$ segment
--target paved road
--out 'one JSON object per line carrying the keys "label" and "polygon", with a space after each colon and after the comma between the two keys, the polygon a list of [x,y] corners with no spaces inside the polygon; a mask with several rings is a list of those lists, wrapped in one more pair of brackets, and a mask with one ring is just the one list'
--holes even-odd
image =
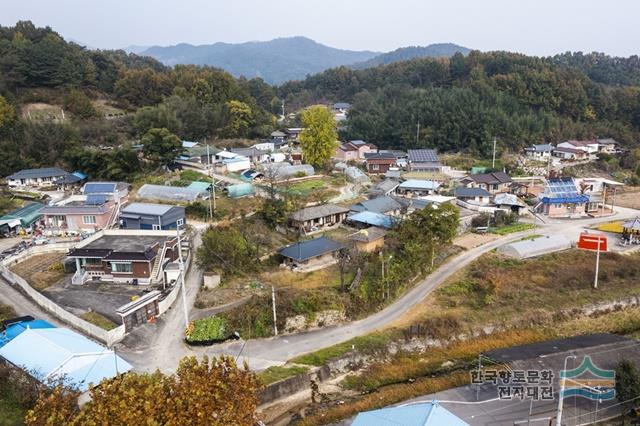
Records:
{"label": "paved road", "polygon": [[39,319],[43,319],[55,325],[62,327],[64,324],[43,310],[36,304],[26,297],[0,276],[0,304],[12,306],[18,316],[23,316],[30,315]]}
{"label": "paved road", "polygon": [[[256,339],[245,342],[239,341],[206,348],[191,348],[184,344],[182,340],[184,333],[184,311],[180,296],[173,307],[154,325],[147,325],[137,330],[125,342],[126,346],[119,348],[119,352],[138,369],[148,371],[158,368],[165,372],[174,370],[179,359],[185,356],[206,354],[212,356],[224,354],[238,355],[242,349],[242,360],[247,361],[252,369],[260,370],[272,365],[279,365],[291,358],[348,340],[354,337],[366,334],[382,328],[400,318],[407,310],[423,302],[424,298],[456,272],[484,254],[506,243],[515,241],[531,233],[547,235],[563,234],[575,241],[582,228],[592,224],[611,220],[611,218],[596,218],[592,219],[556,221],[544,224],[541,228],[507,236],[500,239],[464,252],[455,257],[428,276],[403,296],[381,311],[367,318],[342,325],[308,332],[265,339]],[[186,275],[187,289],[187,310],[190,311],[196,298],[202,277],[202,272],[194,265]],[[640,213],[636,210],[620,208],[616,219],[624,219],[634,217]],[[198,234],[193,246],[198,247],[200,243]]]}
{"label": "paved road", "polygon": [[[279,365],[296,356],[311,352],[332,345],[381,329],[403,316],[407,310],[424,302],[425,297],[455,273],[482,255],[504,244],[519,240],[524,236],[531,234],[553,235],[562,234],[573,240],[577,240],[578,235],[586,226],[605,221],[610,221],[611,217],[576,220],[559,220],[548,223],[538,229],[510,235],[464,252],[455,257],[428,276],[403,296],[383,310],[364,319],[339,326],[302,333],[266,339],[255,339],[247,342],[242,353],[242,359],[246,360],[253,369],[262,369],[272,365]],[[230,354],[238,355],[244,342],[240,341],[205,349],[198,349],[197,353],[205,353],[209,355]],[[636,216],[639,212],[635,210],[621,208],[615,219],[624,219]]]}

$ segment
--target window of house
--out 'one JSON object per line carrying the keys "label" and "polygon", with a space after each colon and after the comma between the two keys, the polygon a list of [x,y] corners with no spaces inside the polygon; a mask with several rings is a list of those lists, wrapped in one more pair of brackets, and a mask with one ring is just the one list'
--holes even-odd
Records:
{"label": "window of house", "polygon": [[379,164],[372,164],[372,170],[379,170]]}
{"label": "window of house", "polygon": [[83,217],[83,223],[86,224],[96,224],[96,216],[94,215],[86,215],[84,216]]}
{"label": "window of house", "polygon": [[112,262],[111,264],[111,268],[112,272],[123,273],[132,273],[132,263],[122,263]]}
{"label": "window of house", "polygon": [[86,265],[99,265],[102,263],[102,259],[98,258],[84,258],[83,260],[83,264]]}
{"label": "window of house", "polygon": [[184,220],[185,219],[181,218],[177,220],[176,223],[179,227],[180,226],[184,224]]}

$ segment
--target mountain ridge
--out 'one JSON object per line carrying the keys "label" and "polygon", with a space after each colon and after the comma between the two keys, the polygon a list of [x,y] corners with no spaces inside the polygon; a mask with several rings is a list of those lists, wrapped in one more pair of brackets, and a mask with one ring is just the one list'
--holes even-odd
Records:
{"label": "mountain ridge", "polygon": [[236,77],[254,78],[259,77],[271,84],[281,84],[288,81],[303,79],[309,75],[316,74],[331,68],[343,66],[359,69],[415,58],[429,56],[437,57],[450,56],[457,52],[467,54],[471,49],[451,43],[441,43],[424,46],[415,46],[400,48],[391,52],[359,51],[340,49],[324,45],[304,36],[274,38],[268,41],[251,41],[240,43],[220,42],[196,45],[188,43],[180,43],[169,46],[152,46],[135,53],[145,56],[150,56],[168,66],[183,64],[206,65],[222,68]]}

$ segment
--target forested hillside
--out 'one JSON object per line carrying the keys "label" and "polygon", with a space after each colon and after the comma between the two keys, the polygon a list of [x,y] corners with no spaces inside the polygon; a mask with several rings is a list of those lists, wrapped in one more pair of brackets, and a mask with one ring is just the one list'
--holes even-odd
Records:
{"label": "forested hillside", "polygon": [[501,149],[518,150],[531,143],[552,142],[570,138],[613,137],[630,146],[640,141],[640,61],[638,57],[614,58],[599,54],[565,54],[545,59],[504,52],[457,54],[450,58],[418,59],[360,70],[340,67],[274,88],[260,79],[237,79],[217,68],[194,66],[166,67],[154,59],[118,51],[92,51],[65,41],[50,28],[36,28],[31,22],[20,22],[14,27],[0,27],[0,177],[21,168],[54,165],[90,170],[93,178],[124,179],[143,170],[131,146],[153,129],[169,129],[163,135],[189,140],[266,137],[276,127],[275,114],[280,112],[281,99],[285,100],[288,113],[316,103],[344,101],[354,104],[341,136],[373,142],[384,148],[435,147],[443,151],[465,151],[488,156],[495,136]]}
{"label": "forested hillside", "polygon": [[[502,148],[519,149],[526,144],[557,141],[568,138],[613,137],[629,145],[640,140],[640,87],[638,80],[640,65],[637,57],[626,59],[612,58],[602,55],[564,55],[551,58],[539,58],[504,52],[479,53],[475,51],[466,56],[457,53],[450,59],[418,59],[365,70],[354,70],[343,67],[326,71],[300,82],[289,82],[279,87],[278,93],[290,103],[307,104],[338,101],[351,102],[353,106],[344,133],[344,137],[371,141],[382,147],[405,147],[421,146],[436,147],[442,150],[468,150],[487,155],[491,149],[494,136],[498,139]],[[421,130],[417,136],[418,122]]]}
{"label": "forested hillside", "polygon": [[350,68],[357,69],[362,69],[379,66],[412,59],[429,57],[433,58],[450,57],[457,53],[467,54],[472,50],[465,47],[450,43],[441,43],[425,46],[413,46],[400,48],[393,51],[381,54],[366,61],[351,65]]}
{"label": "forested hillside", "polygon": [[[261,80],[236,80],[229,73],[210,67],[180,66],[169,68],[151,58],[128,54],[123,51],[89,51],[73,43],[66,42],[50,28],[37,28],[30,22],[20,22],[14,27],[0,27],[0,171],[0,177],[24,167],[35,167],[54,164],[91,170],[93,177],[115,179],[124,178],[139,170],[140,165],[129,143],[139,139],[152,128],[166,128],[181,139],[201,139],[205,137],[253,138],[268,135],[275,123],[273,115],[268,111],[275,95],[274,89]],[[87,149],[101,145],[103,150]]]}

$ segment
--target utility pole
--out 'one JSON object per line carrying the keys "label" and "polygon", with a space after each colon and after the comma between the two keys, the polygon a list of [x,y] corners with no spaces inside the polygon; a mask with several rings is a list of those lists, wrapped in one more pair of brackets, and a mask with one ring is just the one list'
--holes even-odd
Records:
{"label": "utility pole", "polygon": [[596,253],[596,266],[595,270],[594,287],[596,290],[598,287],[598,277],[599,273],[600,253],[600,249],[602,241],[599,236],[597,245],[598,244]]}
{"label": "utility pole", "polygon": [[206,149],[208,164],[208,170],[210,174],[211,180],[212,181],[209,202],[209,212],[210,220],[213,221],[213,216],[214,208],[212,203],[216,202],[215,201],[215,182],[213,176],[213,174],[211,168],[211,159],[210,155],[209,146],[210,145],[206,144]]}
{"label": "utility pole", "polygon": [[561,375],[566,374],[567,364],[567,360],[570,358],[574,359],[577,357],[574,355],[570,355],[565,358],[563,371],[561,372],[560,381],[561,388],[560,389],[558,405],[556,419],[556,426],[562,426],[562,415],[564,395],[564,391],[566,378]]}
{"label": "utility pole", "polygon": [[282,115],[284,121],[285,118],[285,102],[283,98],[282,103]]}
{"label": "utility pole", "polygon": [[416,143],[418,146],[419,142],[420,126],[420,122],[417,123],[416,139]]}
{"label": "utility pole", "polygon": [[492,169],[495,169],[496,153],[496,142],[497,144],[496,138],[494,138],[493,143],[493,154],[492,165]]}
{"label": "utility pole", "polygon": [[277,336],[278,334],[277,323],[276,310],[275,293],[275,289],[273,285],[272,286],[272,308],[273,312],[274,330],[274,335]]}
{"label": "utility pole", "polygon": [[[478,375],[482,374],[481,373],[481,358],[482,354],[480,353],[478,356]],[[480,384],[478,383],[476,390],[476,401],[478,401],[479,400]]]}
{"label": "utility pole", "polygon": [[180,276],[181,278],[183,310],[184,310],[185,330],[189,325],[186,297],[185,274],[185,269],[182,255],[182,251],[180,231],[180,227],[178,224],[176,227],[177,235],[177,239],[179,264]]}

